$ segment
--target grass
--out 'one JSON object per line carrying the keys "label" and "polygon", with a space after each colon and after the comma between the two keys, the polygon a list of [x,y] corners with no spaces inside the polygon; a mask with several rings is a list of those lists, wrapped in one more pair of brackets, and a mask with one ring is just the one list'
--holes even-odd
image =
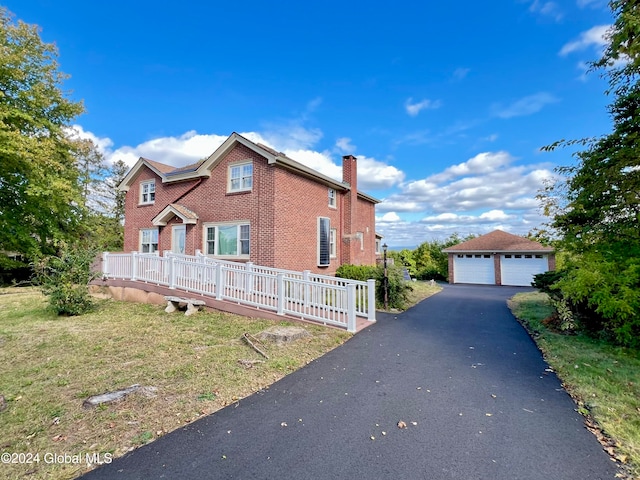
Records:
{"label": "grass", "polygon": [[587,426],[598,436],[606,450],[627,469],[632,478],[640,478],[640,352],[614,346],[582,335],[564,335],[548,330],[541,322],[554,311],[544,293],[521,293],[511,299],[510,306],[514,314],[529,329],[549,364],[557,373],[567,390],[577,402],[577,410],[587,417]]}
{"label": "grass", "polygon": [[[39,463],[2,465],[2,478],[61,479],[74,478],[87,470],[86,455],[120,456],[171,431],[260,390],[346,341],[351,335],[343,331],[305,324],[311,336],[281,347],[268,343],[260,346],[271,358],[248,369],[239,364],[238,360],[266,360],[239,339],[246,331],[253,335],[277,323],[270,321],[218,313],[203,312],[189,317],[177,313],[167,314],[158,306],[101,300],[94,312],[80,317],[58,317],[48,312],[45,298],[33,288],[0,289],[0,394],[6,399],[6,408],[0,412],[0,453],[40,455]],[[149,387],[128,396],[121,402],[88,409],[83,408],[82,403],[87,397],[128,387],[134,384]],[[81,463],[45,462],[44,455],[80,455]]]}
{"label": "grass", "polygon": [[410,283],[412,289],[408,295],[408,307],[412,306],[425,299],[441,291],[442,287],[436,283],[432,284],[428,281],[416,281]]}

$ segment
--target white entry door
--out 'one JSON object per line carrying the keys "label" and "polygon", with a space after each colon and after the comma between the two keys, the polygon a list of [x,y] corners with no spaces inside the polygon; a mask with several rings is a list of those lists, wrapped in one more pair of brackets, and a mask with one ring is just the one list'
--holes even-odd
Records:
{"label": "white entry door", "polygon": [[186,225],[177,225],[172,227],[172,252],[178,254],[185,254],[186,234]]}

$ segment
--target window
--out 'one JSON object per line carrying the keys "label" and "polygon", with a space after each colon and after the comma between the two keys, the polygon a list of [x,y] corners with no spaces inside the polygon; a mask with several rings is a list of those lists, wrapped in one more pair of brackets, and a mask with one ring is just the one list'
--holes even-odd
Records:
{"label": "window", "polygon": [[375,242],[375,251],[376,253],[380,253],[381,247],[380,242],[381,244],[381,240],[380,239],[376,239]]}
{"label": "window", "polygon": [[229,165],[229,177],[228,192],[248,191],[252,189],[253,181],[253,164],[250,162],[246,163]]}
{"label": "window", "polygon": [[330,257],[334,259],[337,255],[336,245],[337,231],[335,228],[331,228],[330,231]]}
{"label": "window", "polygon": [[542,259],[543,257],[543,255],[536,254],[535,257],[537,259]]}
{"label": "window", "polygon": [[330,218],[320,217],[318,219],[318,266],[328,266],[330,263]]}
{"label": "window", "polygon": [[250,228],[249,224],[221,224],[217,225],[209,225],[205,226],[205,250],[207,255],[222,256],[249,257],[250,253]]}
{"label": "window", "polygon": [[140,239],[140,251],[143,253],[153,253],[158,251],[158,228],[152,229],[145,229],[141,230]]}
{"label": "window", "polygon": [[332,188],[328,188],[328,203],[329,207],[331,207],[336,208],[337,204],[336,195],[336,190]]}
{"label": "window", "polygon": [[155,179],[150,181],[145,181],[140,184],[140,204],[153,204],[155,200]]}

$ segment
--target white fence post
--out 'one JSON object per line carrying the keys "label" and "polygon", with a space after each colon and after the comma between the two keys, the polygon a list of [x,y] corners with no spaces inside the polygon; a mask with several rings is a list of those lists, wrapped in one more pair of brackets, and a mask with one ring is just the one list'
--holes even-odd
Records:
{"label": "white fence post", "polygon": [[132,250],[131,261],[132,259],[131,278],[132,282],[137,280],[137,271],[138,257],[137,259],[138,252]]}
{"label": "white fence post", "polygon": [[245,277],[245,284],[244,288],[246,294],[251,294],[253,290],[252,288],[253,282],[253,275],[252,275],[254,263],[252,262],[246,262],[245,267],[246,274]]}
{"label": "white fence post", "polygon": [[284,273],[277,273],[277,315],[284,315],[285,291]]}
{"label": "white fence post", "polygon": [[[311,304],[311,288],[309,284],[304,282],[304,286],[303,303],[304,311],[307,312],[310,304]],[[310,270],[305,270],[301,273],[303,273],[303,279],[305,282],[309,282],[310,278]]]}
{"label": "white fence post", "polygon": [[103,278],[108,277],[109,272],[107,271],[109,270],[108,265],[108,257],[109,253],[107,252],[103,252],[102,257],[102,274]]}
{"label": "white fence post", "polygon": [[172,255],[169,262],[168,261],[169,271],[169,288],[171,289],[175,289],[176,275],[177,264],[176,261],[176,257]]}
{"label": "white fence post", "polygon": [[351,333],[356,333],[356,284],[346,284],[347,294],[347,331]]}
{"label": "white fence post", "polygon": [[216,282],[215,287],[216,299],[221,300],[223,299],[224,287],[224,273],[222,265],[218,262],[215,266],[215,274]]}
{"label": "white fence post", "polygon": [[368,310],[368,321],[376,321],[376,293],[375,289],[376,287],[374,279],[367,279],[368,288],[367,286],[368,298],[367,306]]}

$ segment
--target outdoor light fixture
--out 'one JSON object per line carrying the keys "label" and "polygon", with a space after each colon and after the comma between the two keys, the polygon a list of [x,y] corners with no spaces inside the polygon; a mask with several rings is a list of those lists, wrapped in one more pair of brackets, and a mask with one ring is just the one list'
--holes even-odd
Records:
{"label": "outdoor light fixture", "polygon": [[387,250],[388,246],[385,242],[382,246],[383,250],[383,257],[384,275],[383,279],[384,297],[384,306],[385,310],[388,310],[388,284],[387,261]]}

